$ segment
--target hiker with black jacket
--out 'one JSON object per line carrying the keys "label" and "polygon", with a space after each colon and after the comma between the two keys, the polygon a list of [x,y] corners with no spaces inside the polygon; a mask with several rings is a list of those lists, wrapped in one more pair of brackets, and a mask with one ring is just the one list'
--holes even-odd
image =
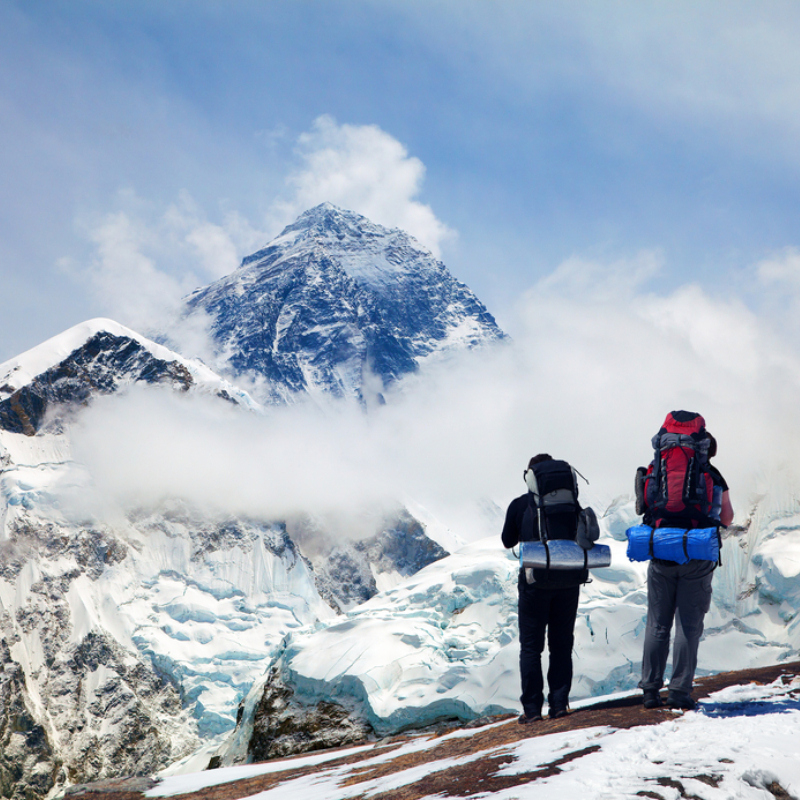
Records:
{"label": "hiker with black jacket", "polygon": [[[518,580],[518,607],[520,646],[521,701],[523,709],[518,721],[523,724],[541,720],[544,698],[541,660],[546,634],[549,652],[548,699],[550,719],[568,715],[568,700],[573,674],[572,660],[573,634],[579,599],[580,584],[587,580],[586,569],[520,569]],[[574,472],[567,462],[555,460],[548,454],[539,454],[531,459],[523,475],[530,491],[513,500],[508,508],[502,533],[502,543],[508,549],[523,542],[540,540],[540,520],[546,527],[546,536],[551,539],[575,539],[576,519],[579,510]],[[570,491],[573,497],[572,510],[548,515],[545,522],[536,503],[538,486],[556,486],[558,491]]]}
{"label": "hiker with black jacket", "polygon": [[648,569],[648,605],[640,686],[643,692],[643,704],[648,709],[662,706],[661,690],[669,652],[671,629],[674,621],[673,665],[666,704],[672,708],[691,709],[695,707],[692,691],[699,644],[704,628],[704,617],[710,607],[713,573],[717,565],[716,555],[705,558],[689,558],[689,550],[669,553],[682,561],[657,557],[659,531],[676,531],[683,535],[684,549],[694,532],[708,531],[712,534],[718,554],[719,526],[727,527],[734,519],[726,481],[708,459],[716,454],[717,442],[706,430],[703,417],[693,412],[672,411],[653,440],[655,458],[648,469],[640,468],[637,480],[637,510],[644,515],[643,524],[652,527],[651,550],[652,556]]}

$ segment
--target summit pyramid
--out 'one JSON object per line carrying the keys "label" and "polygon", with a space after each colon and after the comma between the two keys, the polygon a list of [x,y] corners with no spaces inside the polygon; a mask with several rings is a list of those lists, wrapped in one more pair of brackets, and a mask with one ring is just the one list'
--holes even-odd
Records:
{"label": "summit pyramid", "polygon": [[361,215],[324,203],[305,212],[266,246],[243,260],[241,266],[229,275],[187,297],[185,316],[205,312],[210,318],[210,329],[217,357],[223,359],[231,372],[266,379],[276,395],[285,397],[298,391],[360,397],[368,377],[377,375],[385,387],[418,368],[425,359],[452,349],[470,348],[506,338],[489,312],[470,289],[455,279],[442,262],[406,232],[377,225]]}

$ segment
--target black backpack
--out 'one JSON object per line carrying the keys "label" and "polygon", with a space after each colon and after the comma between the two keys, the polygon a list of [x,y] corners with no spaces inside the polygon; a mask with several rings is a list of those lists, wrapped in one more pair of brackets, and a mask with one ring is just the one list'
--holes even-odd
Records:
{"label": "black backpack", "polygon": [[[526,473],[526,482],[529,488],[528,506],[523,515],[521,541],[578,540],[596,541],[599,535],[599,527],[594,513],[590,508],[582,509],[578,500],[578,487],[575,471],[566,461],[551,459],[534,465]],[[532,581],[544,588],[551,588],[585,583],[588,579],[588,569],[564,570],[532,569]]]}

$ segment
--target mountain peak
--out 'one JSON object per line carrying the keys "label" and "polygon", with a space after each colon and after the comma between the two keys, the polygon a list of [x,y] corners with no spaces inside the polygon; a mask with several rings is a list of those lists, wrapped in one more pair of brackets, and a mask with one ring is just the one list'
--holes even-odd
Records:
{"label": "mountain peak", "polygon": [[164,383],[184,392],[193,387],[238,403],[255,407],[248,395],[221,378],[201,362],[186,358],[110,319],[96,318],[79,324],[0,365],[0,429],[34,436],[51,417],[54,429],[60,429],[63,416],[86,404],[96,395],[113,393],[134,383]]}
{"label": "mountain peak", "polygon": [[[277,237],[260,250],[243,259],[241,267],[246,267],[256,262],[263,262],[277,246],[287,253],[294,248],[324,250],[335,252],[346,251],[352,256],[341,263],[360,280],[376,279],[383,282],[382,270],[395,271],[399,263],[407,258],[398,257],[388,264],[379,254],[384,251],[401,249],[415,252],[433,258],[431,251],[406,232],[397,228],[389,228],[373,222],[361,214],[325,202],[305,211],[292,223],[284,228]],[[356,252],[363,256],[354,259]],[[380,268],[374,269],[377,264]]]}
{"label": "mountain peak", "polygon": [[492,316],[469,289],[454,278],[440,260],[405,231],[383,227],[356,213],[325,202],[307,211],[264,248],[244,259],[239,270],[187,298],[187,314],[203,312],[210,317],[215,348],[230,369],[267,379],[280,397],[300,391],[320,391],[364,399],[362,388],[378,377],[384,386],[417,369],[424,359],[442,351],[468,348],[505,338]]}
{"label": "mountain peak", "polygon": [[312,229],[335,232],[344,231],[352,232],[357,234],[364,229],[375,229],[384,232],[394,231],[398,229],[388,229],[371,221],[366,217],[356,212],[341,208],[329,202],[324,202],[302,213],[295,222],[285,228],[284,232],[294,230]]}

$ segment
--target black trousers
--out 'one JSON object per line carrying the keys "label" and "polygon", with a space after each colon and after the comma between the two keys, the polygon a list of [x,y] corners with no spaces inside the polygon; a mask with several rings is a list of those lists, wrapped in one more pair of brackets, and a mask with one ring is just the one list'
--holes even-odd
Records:
{"label": "black trousers", "polygon": [[520,667],[522,694],[520,698],[524,712],[529,716],[540,713],[544,702],[541,659],[546,633],[549,655],[549,666],[547,676],[549,693],[548,700],[551,710],[566,708],[573,675],[572,660],[572,651],[574,640],[574,629],[579,599],[580,586],[551,589],[544,589],[525,581],[524,572],[520,571],[519,581],[519,599]]}

